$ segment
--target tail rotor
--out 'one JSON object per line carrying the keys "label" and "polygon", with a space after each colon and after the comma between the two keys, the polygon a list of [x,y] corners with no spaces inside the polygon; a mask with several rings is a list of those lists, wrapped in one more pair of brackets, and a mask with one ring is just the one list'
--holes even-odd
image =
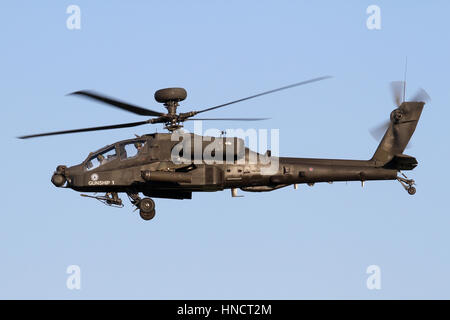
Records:
{"label": "tail rotor", "polygon": [[[396,110],[402,111],[404,108],[405,101],[404,97],[406,81],[394,81],[390,83],[390,88],[392,96],[393,101],[397,108]],[[389,127],[393,119],[389,119],[376,126],[372,127],[369,131],[372,136],[375,140],[380,141],[383,136]],[[423,88],[419,88],[409,102],[421,102],[426,103],[432,100]]]}

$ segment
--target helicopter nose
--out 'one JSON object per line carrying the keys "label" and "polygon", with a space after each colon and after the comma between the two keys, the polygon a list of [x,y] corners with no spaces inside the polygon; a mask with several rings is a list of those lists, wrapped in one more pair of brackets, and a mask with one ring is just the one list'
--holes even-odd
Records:
{"label": "helicopter nose", "polygon": [[51,181],[56,187],[61,187],[65,184],[67,180],[65,176],[65,171],[66,167],[64,166],[58,166],[56,170],[52,176]]}

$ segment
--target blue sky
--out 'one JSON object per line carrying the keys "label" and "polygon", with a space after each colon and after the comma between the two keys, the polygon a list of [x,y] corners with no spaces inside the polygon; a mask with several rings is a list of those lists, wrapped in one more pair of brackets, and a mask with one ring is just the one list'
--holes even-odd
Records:
{"label": "blue sky", "polygon": [[[1,122],[2,168],[0,230],[0,298],[140,298],[152,299],[231,298],[359,298],[363,299],[400,298],[450,298],[450,265],[447,161],[450,157],[448,142],[450,52],[448,19],[449,1],[155,1],[1,1],[0,14],[2,115]],[[244,127],[280,129],[280,154],[288,156],[370,159],[378,143],[367,130],[386,119],[393,108],[388,82],[402,79],[405,59],[408,55],[408,92],[412,94],[418,86],[425,88],[433,100],[426,107],[407,153],[417,157],[420,165],[408,175],[417,181],[417,194],[411,198],[397,182],[368,182],[363,189],[359,183],[317,184],[313,187],[287,188],[264,194],[243,193],[243,198],[231,198],[229,191],[193,195],[193,200],[157,200],[157,217],[149,222],[143,221],[127,202],[124,209],[109,208],[69,190],[56,189],[49,180],[57,164],[73,165],[82,161],[88,153],[110,143],[157,130],[162,131],[161,125],[20,141],[14,137],[24,134],[142,120],[137,116],[65,94],[76,90],[93,89],[154,109],[162,108],[152,99],[155,89],[178,85],[188,89],[188,97],[179,111],[204,108],[270,89],[322,75],[334,75],[331,79],[210,112],[209,117],[269,117],[273,119]],[[66,29],[66,8],[73,3],[81,7],[81,30]],[[66,289],[66,268],[70,265],[80,265],[82,290]],[[366,8],[373,3],[381,8],[381,30],[366,29]],[[381,267],[381,290],[366,289],[366,267],[374,264]],[[205,129],[216,125],[221,129],[242,127],[242,123],[203,123]]]}

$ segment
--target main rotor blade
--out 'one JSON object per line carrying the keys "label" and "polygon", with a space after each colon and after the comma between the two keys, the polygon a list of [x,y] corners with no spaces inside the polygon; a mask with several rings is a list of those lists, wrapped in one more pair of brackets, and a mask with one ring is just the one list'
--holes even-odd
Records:
{"label": "main rotor blade", "polygon": [[392,97],[395,104],[395,105],[399,107],[402,104],[403,100],[403,89],[404,91],[405,82],[403,81],[394,81],[390,83]]}
{"label": "main rotor blade", "polygon": [[287,89],[306,84],[331,78],[331,76],[325,76],[316,78],[304,81],[293,84],[279,88],[267,91],[247,97],[233,101],[219,105],[205,109],[199,111],[195,111],[195,115],[196,114],[212,110],[226,106],[240,102],[258,97],[272,93]]}
{"label": "main rotor blade", "polygon": [[144,116],[159,116],[163,115],[163,113],[137,106],[118,100],[114,98],[103,95],[93,91],[83,90],[70,93],[70,95],[78,95],[82,96],[98,101],[102,102],[133,113]]}
{"label": "main rotor blade", "polygon": [[96,127],[77,129],[61,131],[45,133],[36,134],[17,137],[20,139],[26,139],[30,138],[47,136],[65,134],[83,132],[94,131],[105,130],[122,128],[133,127],[149,123],[149,121],[142,121],[138,122],[126,123],[122,124],[112,125]]}
{"label": "main rotor blade", "polygon": [[369,130],[370,133],[375,140],[380,141],[383,136],[387,130],[390,124],[390,121],[388,120],[384,122],[375,127]]}
{"label": "main rotor blade", "polygon": [[204,120],[208,121],[212,120],[233,121],[256,121],[267,120],[271,118],[188,118],[187,121],[196,120]]}

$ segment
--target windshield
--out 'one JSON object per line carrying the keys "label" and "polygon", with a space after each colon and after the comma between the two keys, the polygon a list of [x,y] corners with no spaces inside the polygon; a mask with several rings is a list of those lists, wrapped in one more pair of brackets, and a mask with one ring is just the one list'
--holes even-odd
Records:
{"label": "windshield", "polygon": [[115,147],[112,147],[108,149],[96,154],[90,158],[87,161],[85,166],[87,170],[92,170],[113,160],[117,158]]}

